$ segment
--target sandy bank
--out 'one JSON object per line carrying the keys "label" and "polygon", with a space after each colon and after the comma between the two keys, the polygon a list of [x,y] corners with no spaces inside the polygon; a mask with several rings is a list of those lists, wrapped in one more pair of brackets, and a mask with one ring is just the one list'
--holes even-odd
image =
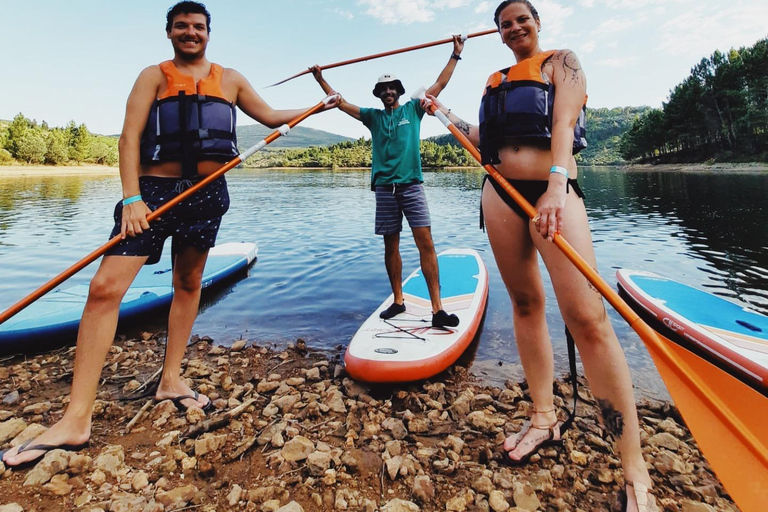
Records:
{"label": "sandy bank", "polygon": [[0,177],[40,176],[60,176],[83,175],[118,175],[119,171],[117,167],[102,166],[94,165],[72,166],[18,166],[0,166]]}

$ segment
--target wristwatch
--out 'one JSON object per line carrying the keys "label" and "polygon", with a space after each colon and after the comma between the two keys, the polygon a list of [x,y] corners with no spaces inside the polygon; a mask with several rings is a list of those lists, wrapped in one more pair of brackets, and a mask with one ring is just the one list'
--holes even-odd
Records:
{"label": "wristwatch", "polygon": [[452,53],[451,58],[457,60],[457,61],[462,59],[461,58],[458,54]]}

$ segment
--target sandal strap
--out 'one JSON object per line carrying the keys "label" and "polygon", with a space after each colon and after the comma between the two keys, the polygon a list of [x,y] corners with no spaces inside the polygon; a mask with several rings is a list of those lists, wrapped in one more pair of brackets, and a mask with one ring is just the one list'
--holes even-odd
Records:
{"label": "sandal strap", "polygon": [[537,425],[530,423],[529,425],[529,429],[533,428],[537,430],[549,431],[550,435],[550,439],[554,440],[558,440],[561,438],[560,429],[562,422],[557,421],[551,425]]}
{"label": "sandal strap", "polygon": [[655,500],[648,487],[644,484],[640,483],[626,482],[626,488],[632,488],[632,492],[640,512],[655,512],[659,509],[657,509]]}
{"label": "sandal strap", "polygon": [[534,407],[533,407],[532,411],[533,413],[544,414],[554,412],[557,410],[554,406],[550,409],[544,410],[539,410]]}

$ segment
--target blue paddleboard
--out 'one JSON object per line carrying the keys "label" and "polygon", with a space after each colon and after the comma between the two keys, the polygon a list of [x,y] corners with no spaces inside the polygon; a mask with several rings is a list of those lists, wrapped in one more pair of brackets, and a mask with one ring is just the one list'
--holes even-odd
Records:
{"label": "blue paddleboard", "polygon": [[630,299],[630,305],[639,311],[651,314],[681,341],[726,371],[750,383],[759,390],[768,393],[768,317],[757,312],[720,297],[653,273],[622,269],[617,272],[619,286]]}
{"label": "blue paddleboard", "polygon": [[[53,343],[58,338],[75,338],[88,294],[89,285],[81,284],[63,288],[55,289],[0,325],[0,352],[22,350],[31,343],[47,341]],[[171,303],[173,293],[170,255],[166,255],[156,264],[143,266],[121,302],[119,320],[123,320],[167,306]],[[203,289],[219,283],[248,267],[256,257],[258,248],[256,243],[225,243],[210,249],[202,280]]]}

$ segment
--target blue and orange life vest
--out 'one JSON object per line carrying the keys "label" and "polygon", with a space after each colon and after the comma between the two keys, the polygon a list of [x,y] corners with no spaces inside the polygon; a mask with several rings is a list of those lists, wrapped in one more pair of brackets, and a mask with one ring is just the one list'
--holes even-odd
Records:
{"label": "blue and orange life vest", "polygon": [[181,162],[183,176],[188,177],[197,176],[197,164],[200,160],[229,161],[238,155],[236,132],[236,107],[223,96],[222,85],[223,67],[212,63],[210,74],[196,83],[193,77],[181,73],[171,61],[165,61],[159,65],[167,80],[167,91],[154,101],[141,140],[141,164],[148,164],[172,161]]}
{"label": "blue and orange life vest", "polygon": [[[540,53],[513,66],[496,72],[489,77],[480,106],[479,117],[480,149],[483,164],[500,164],[498,150],[505,142],[516,141],[550,145],[555,91],[554,85],[543,80],[541,69],[543,62],[556,52],[555,50]],[[573,155],[587,147],[586,134],[586,96],[574,130]]]}

